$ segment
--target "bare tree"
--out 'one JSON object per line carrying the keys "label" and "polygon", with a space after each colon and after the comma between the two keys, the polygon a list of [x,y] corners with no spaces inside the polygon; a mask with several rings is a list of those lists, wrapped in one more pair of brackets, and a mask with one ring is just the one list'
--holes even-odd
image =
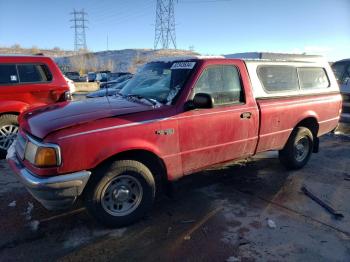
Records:
{"label": "bare tree", "polygon": [[69,58],[69,61],[71,65],[72,70],[77,71],[81,74],[85,74],[86,73],[87,65],[87,59],[85,55],[77,55]]}
{"label": "bare tree", "polygon": [[115,67],[114,61],[112,59],[108,59],[104,64],[104,70],[108,70],[112,72],[114,71]]}
{"label": "bare tree", "polygon": [[135,72],[136,74],[137,69],[141,66],[149,61],[149,59],[148,58],[144,56],[140,56],[138,53],[135,58],[133,60],[131,64],[128,68],[128,71],[134,74]]}
{"label": "bare tree", "polygon": [[31,51],[30,49],[31,54],[36,54],[40,53],[40,49],[36,46],[32,46]]}
{"label": "bare tree", "polygon": [[95,54],[91,53],[89,53],[88,55],[87,53],[88,65],[88,70],[91,71],[95,72],[99,70],[100,68],[100,64],[98,59]]}
{"label": "bare tree", "polygon": [[21,48],[20,44],[15,44],[11,46],[11,49],[13,49],[14,53],[19,53],[21,51],[22,47]]}

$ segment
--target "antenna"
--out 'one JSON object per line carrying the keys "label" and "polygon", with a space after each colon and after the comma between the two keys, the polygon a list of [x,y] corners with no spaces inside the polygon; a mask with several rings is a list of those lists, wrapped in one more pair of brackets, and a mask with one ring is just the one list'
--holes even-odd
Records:
{"label": "antenna", "polygon": [[74,50],[77,52],[84,50],[85,51],[87,50],[86,37],[85,29],[88,27],[84,24],[89,21],[86,18],[87,14],[83,9],[77,12],[74,8],[74,11],[70,13],[73,17],[74,18],[69,21],[73,22],[73,24],[70,28],[74,28],[75,35],[74,40]]}
{"label": "antenna", "polygon": [[175,23],[174,4],[174,0],[157,0],[156,13],[155,35],[154,44],[154,49],[158,49],[157,48],[160,43],[162,49],[168,49],[172,45],[176,50],[176,38]]}

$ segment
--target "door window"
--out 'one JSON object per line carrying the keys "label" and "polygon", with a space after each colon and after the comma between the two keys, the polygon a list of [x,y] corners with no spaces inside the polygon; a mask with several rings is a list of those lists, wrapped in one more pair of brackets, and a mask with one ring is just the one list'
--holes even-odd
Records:
{"label": "door window", "polygon": [[16,65],[8,64],[0,64],[0,84],[7,84],[18,83],[18,77],[16,67]]}
{"label": "door window", "polygon": [[243,89],[241,84],[240,77],[238,70],[235,66],[229,65],[218,65],[216,66],[212,66],[204,70],[196,84],[194,90],[195,94],[198,93],[205,93],[209,94],[213,97],[214,101],[214,105],[223,105],[235,103],[239,103],[244,102],[244,98]]}

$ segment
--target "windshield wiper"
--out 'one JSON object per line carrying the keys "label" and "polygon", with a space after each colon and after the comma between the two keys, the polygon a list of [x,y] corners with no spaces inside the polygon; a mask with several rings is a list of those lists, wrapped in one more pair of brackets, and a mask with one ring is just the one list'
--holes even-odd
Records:
{"label": "windshield wiper", "polygon": [[132,94],[128,94],[127,96],[126,94],[126,98],[137,98],[139,100],[143,99],[148,101],[149,102],[154,106],[156,106],[158,103],[158,101],[154,99],[148,98],[141,95]]}

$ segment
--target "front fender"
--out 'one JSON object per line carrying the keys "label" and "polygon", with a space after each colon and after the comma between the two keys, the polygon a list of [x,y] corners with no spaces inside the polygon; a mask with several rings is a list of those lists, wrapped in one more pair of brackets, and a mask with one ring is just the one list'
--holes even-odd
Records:
{"label": "front fender", "polygon": [[161,154],[158,148],[155,144],[150,143],[150,142],[140,138],[136,138],[134,139],[130,139],[122,141],[118,141],[118,143],[117,147],[109,147],[107,150],[106,148],[101,150],[97,155],[96,153],[96,160],[91,163],[94,168],[106,160],[114,156],[127,151],[136,150],[142,150],[150,152],[156,155],[160,158],[161,158]]}

